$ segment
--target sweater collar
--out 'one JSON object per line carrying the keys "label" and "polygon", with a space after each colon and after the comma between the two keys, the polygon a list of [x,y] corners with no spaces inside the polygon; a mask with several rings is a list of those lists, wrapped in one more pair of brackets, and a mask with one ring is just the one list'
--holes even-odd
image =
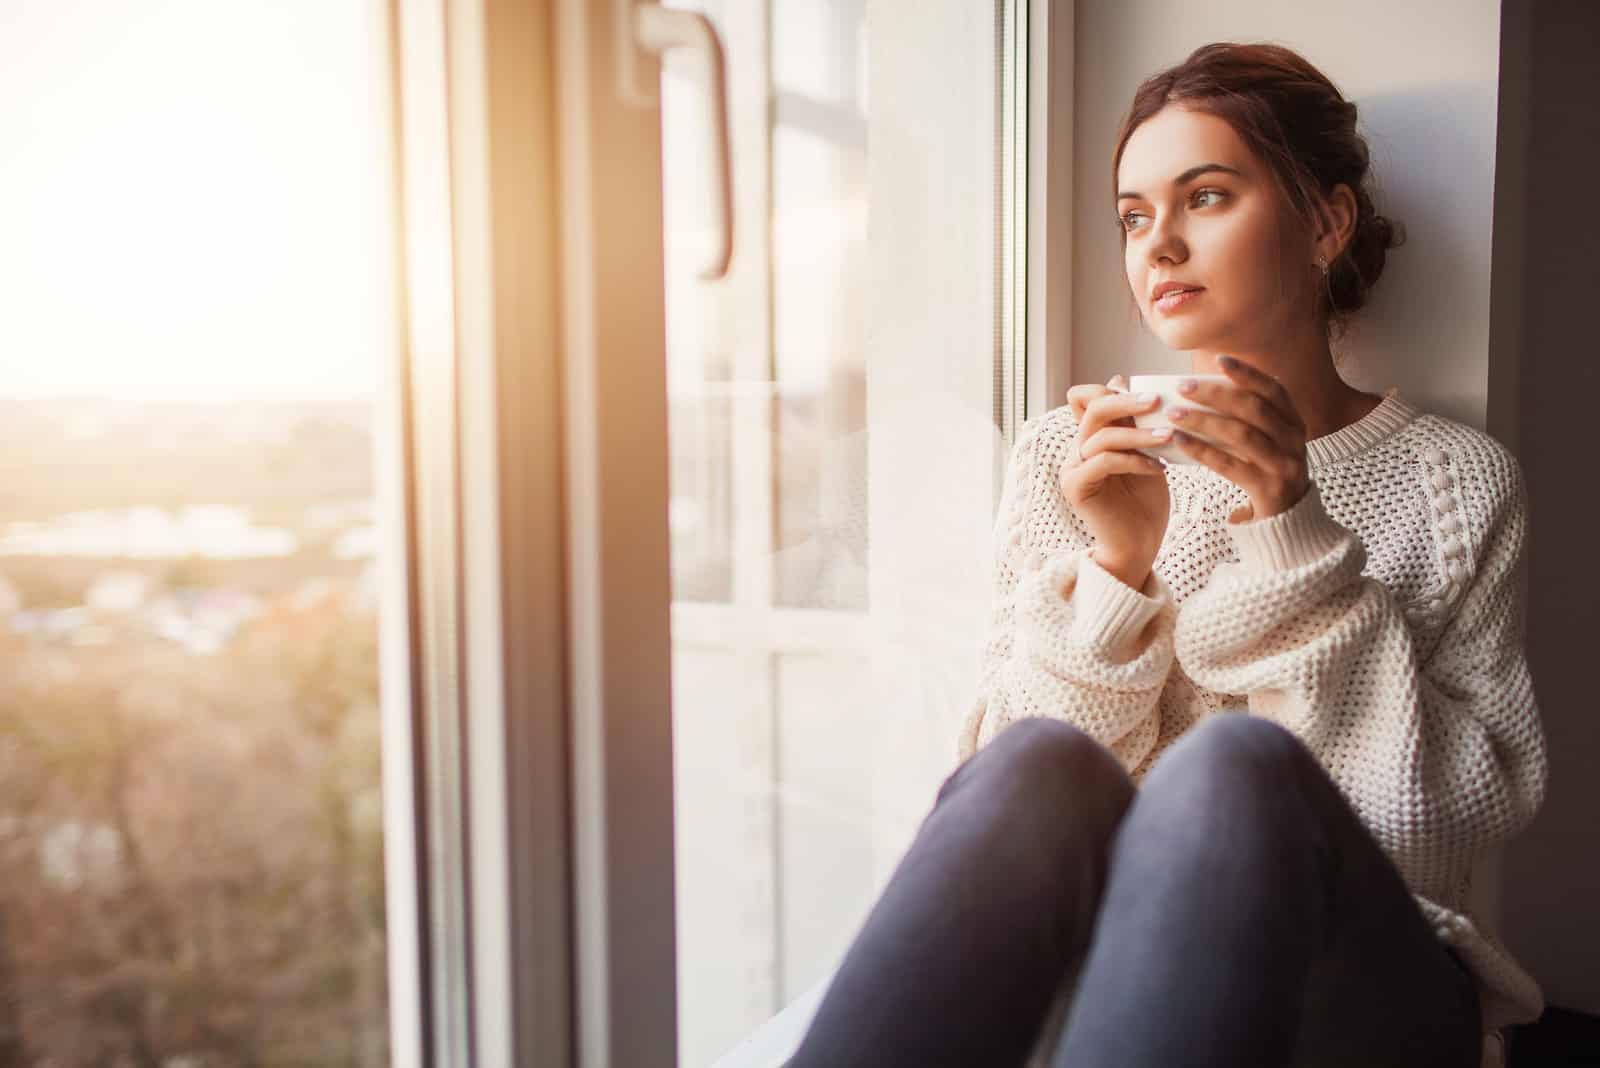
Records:
{"label": "sweater collar", "polygon": [[1309,469],[1314,471],[1356,454],[1382,441],[1402,429],[1419,414],[1417,409],[1399,396],[1398,387],[1390,387],[1384,394],[1379,404],[1359,420],[1330,433],[1307,441],[1306,450]]}

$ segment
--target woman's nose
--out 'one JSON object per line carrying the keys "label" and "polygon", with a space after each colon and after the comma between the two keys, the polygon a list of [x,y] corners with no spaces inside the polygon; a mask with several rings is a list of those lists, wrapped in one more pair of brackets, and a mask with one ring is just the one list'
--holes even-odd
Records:
{"label": "woman's nose", "polygon": [[1164,259],[1173,262],[1181,262],[1187,258],[1187,250],[1181,234],[1169,218],[1151,223],[1152,231],[1146,246],[1150,264],[1154,266]]}

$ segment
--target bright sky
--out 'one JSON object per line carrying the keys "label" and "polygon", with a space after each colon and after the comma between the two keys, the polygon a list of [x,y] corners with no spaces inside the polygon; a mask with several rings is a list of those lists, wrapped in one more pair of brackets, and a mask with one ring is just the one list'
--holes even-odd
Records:
{"label": "bright sky", "polygon": [[0,397],[88,394],[143,398],[346,397],[370,393],[384,352],[392,280],[384,59],[376,0],[0,0],[0,249]]}

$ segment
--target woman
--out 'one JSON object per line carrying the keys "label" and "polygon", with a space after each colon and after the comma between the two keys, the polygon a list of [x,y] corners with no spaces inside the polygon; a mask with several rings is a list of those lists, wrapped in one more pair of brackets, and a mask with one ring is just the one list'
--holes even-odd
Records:
{"label": "woman", "polygon": [[[1112,162],[1127,281],[1148,326],[1170,347],[1191,353],[1193,372],[1227,375],[1188,394],[1212,410],[1179,417],[1173,442],[1196,463],[1166,467],[1138,451],[1165,440],[1130,418],[1157,405],[1118,386],[1075,385],[1068,404],[1022,426],[1011,454],[996,530],[996,596],[980,697],[960,732],[961,765],[949,779],[825,994],[793,1065],[1018,1065],[1031,1051],[1056,1066],[1344,1065],[1461,1068],[1501,1062],[1504,1027],[1539,1016],[1542,992],[1471,911],[1474,862],[1527,824],[1545,796],[1545,747],[1522,645],[1520,574],[1528,512],[1518,462],[1486,434],[1342,382],[1328,344],[1377,279],[1396,234],[1366,192],[1368,157],[1352,105],[1306,60],[1283,47],[1213,44],[1139,87]],[[1057,1044],[1045,1022],[1052,1006],[1067,1011]]]}

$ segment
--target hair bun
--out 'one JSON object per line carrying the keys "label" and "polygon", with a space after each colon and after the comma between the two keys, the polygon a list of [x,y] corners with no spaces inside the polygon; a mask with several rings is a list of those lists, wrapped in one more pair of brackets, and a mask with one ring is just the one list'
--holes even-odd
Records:
{"label": "hair bun", "polygon": [[1356,191],[1358,214],[1355,231],[1342,255],[1329,268],[1329,292],[1332,305],[1331,312],[1336,318],[1353,314],[1367,303],[1369,293],[1383,272],[1389,250],[1405,243],[1405,230],[1403,224],[1377,213],[1370,196],[1363,187]]}

